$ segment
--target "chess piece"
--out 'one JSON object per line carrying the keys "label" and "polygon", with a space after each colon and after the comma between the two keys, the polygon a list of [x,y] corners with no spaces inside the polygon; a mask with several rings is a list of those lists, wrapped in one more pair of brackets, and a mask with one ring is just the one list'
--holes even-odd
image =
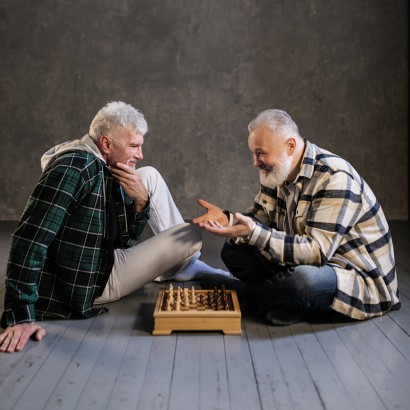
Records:
{"label": "chess piece", "polygon": [[189,306],[189,301],[188,290],[186,287],[184,290],[184,302],[185,306]]}
{"label": "chess piece", "polygon": [[180,288],[179,286],[177,293],[176,303],[175,308],[176,311],[180,311],[181,309],[181,295]]}
{"label": "chess piece", "polygon": [[172,282],[169,286],[169,293],[170,303],[173,304],[174,302],[174,294]]}
{"label": "chess piece", "polygon": [[216,286],[213,293],[213,304],[216,306],[218,298],[218,290]]}
{"label": "chess piece", "polygon": [[224,310],[229,310],[229,306],[228,299],[226,292],[225,292],[222,299]]}

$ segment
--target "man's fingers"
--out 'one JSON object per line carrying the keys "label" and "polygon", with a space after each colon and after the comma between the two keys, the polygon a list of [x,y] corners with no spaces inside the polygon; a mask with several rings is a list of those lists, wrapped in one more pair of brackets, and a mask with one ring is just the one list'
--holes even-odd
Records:
{"label": "man's fingers", "polygon": [[241,223],[246,224],[248,224],[251,218],[248,217],[238,212],[237,211],[234,215],[235,219]]}
{"label": "man's fingers", "polygon": [[130,182],[137,182],[142,184],[142,181],[140,175],[137,170],[127,165],[121,163],[117,163],[117,166],[112,166],[111,165],[110,170],[112,174],[117,181],[126,183],[127,181]]}
{"label": "man's fingers", "polygon": [[9,346],[10,341],[12,336],[9,333],[5,332],[0,335],[0,351],[2,352],[6,352]]}
{"label": "man's fingers", "polygon": [[34,336],[34,340],[39,341],[41,341],[44,336],[45,336],[46,332],[47,331],[43,328],[39,326],[39,329],[35,332]]}
{"label": "man's fingers", "polygon": [[111,170],[111,172],[115,179],[125,181],[131,179],[129,178],[134,178],[138,175],[131,170],[130,171],[116,168],[112,167]]}
{"label": "man's fingers", "polygon": [[46,333],[45,329],[38,325],[35,325],[32,331],[21,334],[20,339],[17,344],[15,348],[15,351],[19,351],[23,350],[29,339],[31,337],[36,341],[41,341],[41,340],[44,336]]}
{"label": "man's fingers", "polygon": [[[207,221],[207,213],[193,219],[193,223],[196,224],[201,224]],[[197,198],[197,203],[201,206],[208,210],[210,204],[203,199],[199,198],[198,200]]]}
{"label": "man's fingers", "polygon": [[[6,345],[8,341],[8,344],[5,351],[9,353],[16,351],[16,348],[20,341],[22,336],[22,333],[19,327],[14,331],[12,330],[8,332],[9,337],[8,338],[6,342]],[[23,346],[23,348],[25,344],[24,342]]]}
{"label": "man's fingers", "polygon": [[225,236],[226,234],[226,228],[222,228],[214,226],[208,223],[206,223],[202,225],[202,229],[203,228],[207,231],[218,236]]}
{"label": "man's fingers", "polygon": [[205,199],[199,198],[197,201],[199,205],[207,209],[208,209],[213,206],[213,205],[204,200]]}
{"label": "man's fingers", "polygon": [[113,168],[112,166],[112,170],[116,171],[115,170],[116,168],[124,171],[129,173],[133,173],[135,170],[135,168],[133,168],[126,164],[119,162],[117,162]]}
{"label": "man's fingers", "polygon": [[43,338],[46,333],[45,329],[36,323],[32,322],[32,323],[21,324],[10,327],[7,328],[4,333],[0,335],[0,351],[10,353],[23,350],[31,336],[34,340],[39,341]]}
{"label": "man's fingers", "polygon": [[205,199],[199,198],[197,201],[200,206],[201,204],[201,206],[209,211],[210,209],[215,208],[217,209],[218,207],[216,205],[212,204],[209,202],[205,201]]}
{"label": "man's fingers", "polygon": [[31,335],[29,332],[24,332],[20,334],[15,336],[13,345],[10,345],[10,350],[11,352],[18,351],[22,351],[27,343]]}
{"label": "man's fingers", "polygon": [[0,346],[2,345],[4,341],[7,337],[7,335],[5,331],[4,333],[0,334]]}
{"label": "man's fingers", "polygon": [[209,219],[205,218],[205,214],[204,216],[199,216],[201,217],[194,218],[192,222],[195,224],[199,225],[202,228],[204,224],[206,224],[208,220]]}
{"label": "man's fingers", "polygon": [[222,228],[222,225],[220,224],[216,221],[208,221],[209,226],[213,228],[218,228],[218,229]]}

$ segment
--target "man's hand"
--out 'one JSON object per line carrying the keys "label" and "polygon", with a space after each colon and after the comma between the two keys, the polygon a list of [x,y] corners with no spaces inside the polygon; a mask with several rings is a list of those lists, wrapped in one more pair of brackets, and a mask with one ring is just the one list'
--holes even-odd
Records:
{"label": "man's hand", "polygon": [[9,353],[13,352],[17,352],[22,351],[31,336],[34,340],[39,341],[43,338],[46,333],[45,329],[39,325],[34,322],[30,323],[19,324],[6,328],[5,332],[0,335],[0,351]]}
{"label": "man's hand", "polygon": [[125,191],[129,197],[133,199],[135,204],[135,208],[137,212],[141,211],[145,207],[148,200],[148,193],[137,170],[127,165],[118,162],[113,166],[110,167],[110,170],[114,177],[119,183]]}
{"label": "man's hand", "polygon": [[217,223],[222,226],[227,226],[229,221],[227,219],[226,215],[224,214],[222,209],[210,203],[209,203],[202,199],[198,199],[198,204],[203,207],[208,211],[201,216],[193,219],[193,223],[198,225],[202,228],[204,228],[205,223],[206,225],[209,221],[213,221]]}
{"label": "man's hand", "polygon": [[243,215],[239,213],[235,213],[234,215],[237,222],[235,225],[229,227],[225,227],[220,224],[216,221],[209,220],[208,222],[201,225],[200,226],[204,229],[216,235],[225,237],[230,238],[242,237],[246,237],[254,230],[256,225],[255,221],[251,218]]}

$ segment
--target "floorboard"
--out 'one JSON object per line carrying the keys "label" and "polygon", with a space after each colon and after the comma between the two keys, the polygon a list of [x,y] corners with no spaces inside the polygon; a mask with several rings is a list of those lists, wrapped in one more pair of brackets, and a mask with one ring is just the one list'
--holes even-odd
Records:
{"label": "floorboard", "polygon": [[312,379],[307,366],[297,345],[297,336],[293,336],[291,330],[291,326],[285,326],[283,327],[269,327],[269,332],[282,372],[283,377],[285,382],[288,387],[291,404],[293,408],[299,408],[314,409],[325,408],[324,404],[319,392]]}
{"label": "floorboard", "polygon": [[269,330],[267,326],[254,320],[250,320],[246,319],[244,328],[246,332],[248,341],[259,394],[262,409],[274,409],[289,408],[289,403],[291,403],[290,395],[286,381],[283,376],[282,370],[270,336]]}
{"label": "floorboard", "polygon": [[230,409],[228,377],[226,362],[224,335],[217,333],[211,332],[201,335],[200,344],[200,360],[199,367],[200,371],[199,386],[199,409]]}
{"label": "floorboard", "polygon": [[338,373],[338,368],[335,368],[327,356],[317,337],[308,323],[301,323],[289,328],[297,346],[316,391],[324,408],[338,410],[354,408],[354,405],[348,391],[344,387],[340,380]]}
{"label": "floorboard", "polygon": [[[99,374],[95,372],[95,365],[106,342],[108,336],[118,315],[119,308],[119,304],[115,304],[110,310],[109,314],[104,315],[89,320],[90,323],[88,328],[76,329],[79,333],[76,339],[80,341],[80,343],[73,341],[75,348],[70,357],[66,361],[66,365],[64,369],[56,380],[52,387],[48,389],[48,394],[45,394],[46,398],[45,409],[69,409],[76,408],[85,386],[90,379],[99,377]],[[81,322],[89,322],[87,321],[79,321],[79,327]]]}
{"label": "floorboard", "polygon": [[[348,393],[355,409],[368,409],[381,410],[386,408],[381,399],[372,385],[363,372],[357,361],[350,351],[348,347],[338,333],[337,328],[331,324],[313,324],[311,327],[328,359],[337,373],[337,376],[340,381],[340,386]],[[356,327],[357,323],[347,325]],[[339,325],[340,328],[346,325]]]}
{"label": "floorboard", "polygon": [[256,379],[248,341],[246,331],[240,336],[225,336],[225,346],[228,380],[230,405],[232,409],[252,409],[257,410],[262,408]]}
{"label": "floorboard", "polygon": [[[408,409],[410,400],[410,223],[393,221],[391,227],[394,242],[402,309],[369,321],[358,322],[327,320],[301,323],[290,326],[274,327],[251,318],[242,318],[242,335],[225,335],[220,332],[174,332],[168,336],[153,336],[153,312],[158,291],[166,284],[152,283],[123,299],[109,305],[109,313],[87,320],[42,322],[47,334],[42,342],[30,341],[22,353],[0,355],[0,410],[23,409],[114,409],[221,410],[360,409]],[[4,281],[11,236],[16,222],[0,222],[0,301],[4,299]],[[224,241],[205,235],[202,259],[218,267],[224,267],[218,253]],[[199,286],[194,281],[179,286]]]}
{"label": "floorboard", "polygon": [[337,332],[343,342],[347,347],[350,353],[377,394],[380,398],[387,409],[405,409],[410,402],[409,390],[410,384],[408,376],[404,381],[407,385],[407,389],[403,388],[402,382],[398,380],[398,376],[395,370],[389,370],[399,364],[395,361],[386,366],[384,358],[388,353],[379,347],[375,350],[369,343],[368,337],[359,329],[366,325],[366,321],[352,326],[338,327]]}

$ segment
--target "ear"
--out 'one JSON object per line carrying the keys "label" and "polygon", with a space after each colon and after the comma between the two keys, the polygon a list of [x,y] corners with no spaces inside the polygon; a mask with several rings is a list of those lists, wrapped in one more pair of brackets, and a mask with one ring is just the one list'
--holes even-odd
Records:
{"label": "ear", "polygon": [[111,143],[107,136],[102,135],[99,140],[100,146],[103,155],[104,154],[108,154],[110,151]]}
{"label": "ear", "polygon": [[291,137],[287,139],[285,145],[286,143],[286,148],[289,154],[291,155],[295,152],[297,143],[295,138],[293,137]]}

